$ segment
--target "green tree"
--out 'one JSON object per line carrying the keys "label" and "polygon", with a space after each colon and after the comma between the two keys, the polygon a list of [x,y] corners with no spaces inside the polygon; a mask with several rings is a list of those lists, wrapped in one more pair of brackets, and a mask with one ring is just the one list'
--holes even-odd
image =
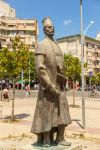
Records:
{"label": "green tree", "polygon": [[97,80],[96,75],[92,75],[94,76],[90,77],[91,79],[91,83],[93,84],[97,84]]}
{"label": "green tree", "polygon": [[73,55],[68,54],[70,55],[67,55],[65,53],[64,57],[65,69],[65,73],[66,77],[70,78],[71,80],[72,78],[73,84],[73,106],[75,106],[75,81],[80,74],[81,72],[81,65],[79,59],[76,57],[71,56]]}
{"label": "green tree", "polygon": [[96,73],[95,75],[91,77],[92,84],[100,85],[100,73]]}
{"label": "green tree", "polygon": [[100,85],[100,73],[98,73],[96,74],[97,80],[97,84]]}
{"label": "green tree", "polygon": [[24,43],[21,42],[19,37],[15,37],[12,41],[11,40],[13,49],[12,51],[7,48],[4,48],[2,53],[3,57],[1,66],[2,65],[4,69],[5,71],[6,69],[7,75],[13,82],[13,97],[12,104],[11,119],[13,121],[15,120],[14,111],[14,107],[15,91],[15,84],[17,80],[19,73],[20,75],[21,70],[27,68],[28,66],[29,55],[29,51],[27,47]]}
{"label": "green tree", "polygon": [[1,92],[1,102],[2,100],[2,80],[6,74],[6,70],[4,70],[4,66],[3,68],[2,64],[4,60],[3,54],[1,49],[0,51],[0,76],[1,84],[0,88]]}

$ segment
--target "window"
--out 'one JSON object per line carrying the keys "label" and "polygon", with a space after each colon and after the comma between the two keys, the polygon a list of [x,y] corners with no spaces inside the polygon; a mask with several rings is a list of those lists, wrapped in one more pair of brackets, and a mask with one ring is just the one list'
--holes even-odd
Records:
{"label": "window", "polygon": [[25,33],[25,31],[21,30],[22,31],[18,31],[18,32],[20,35],[24,35]]}
{"label": "window", "polygon": [[35,35],[35,32],[31,30],[29,30],[25,32],[27,33],[25,34],[31,35]]}

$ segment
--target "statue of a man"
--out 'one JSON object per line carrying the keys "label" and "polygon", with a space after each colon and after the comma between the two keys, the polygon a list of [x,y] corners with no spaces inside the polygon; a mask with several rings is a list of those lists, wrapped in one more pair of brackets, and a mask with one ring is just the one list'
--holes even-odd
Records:
{"label": "statue of a man", "polygon": [[[38,97],[34,116],[31,132],[37,134],[38,138],[37,143],[40,144],[40,143],[47,147],[51,145],[54,141],[57,145],[58,144],[69,146],[71,145],[71,143],[64,140],[64,135],[65,127],[72,122],[69,114],[69,110],[68,103],[66,97],[65,86],[64,67],[64,57],[62,52],[59,46],[55,40],[53,39],[54,33],[54,27],[50,17],[47,17],[42,20],[43,25],[43,30],[45,34],[45,36],[44,40],[39,43],[36,52],[36,66],[38,77],[40,81],[40,84],[38,93]],[[55,140],[54,139],[54,135],[53,137],[54,132],[57,132],[57,136]]]}

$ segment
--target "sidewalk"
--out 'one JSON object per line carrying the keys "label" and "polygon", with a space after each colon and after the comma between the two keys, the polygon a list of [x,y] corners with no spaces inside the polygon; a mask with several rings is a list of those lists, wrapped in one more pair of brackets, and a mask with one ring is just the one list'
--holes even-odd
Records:
{"label": "sidewalk", "polygon": [[[33,117],[34,112],[36,103],[36,98],[31,98],[27,99],[25,98],[23,99],[16,99],[15,102],[15,113],[17,117],[17,121],[13,123],[8,122],[9,119],[4,119],[7,118],[11,113],[11,101],[9,102],[2,102],[2,119],[0,119],[0,139],[11,136],[16,136],[27,135],[31,136],[32,134],[30,133]],[[96,138],[100,140],[100,100],[92,99],[85,98],[86,102],[86,130],[84,130],[78,125],[77,121],[73,121],[73,123],[66,128],[66,136],[71,136],[75,137],[79,136],[81,137],[85,136],[87,138]],[[76,97],[76,105],[79,105],[79,107],[75,108],[71,108],[70,106],[70,112],[72,120],[80,120],[78,124],[82,124],[82,114],[81,103],[81,99],[80,97]],[[72,104],[72,97],[67,97],[68,99],[69,105]]]}

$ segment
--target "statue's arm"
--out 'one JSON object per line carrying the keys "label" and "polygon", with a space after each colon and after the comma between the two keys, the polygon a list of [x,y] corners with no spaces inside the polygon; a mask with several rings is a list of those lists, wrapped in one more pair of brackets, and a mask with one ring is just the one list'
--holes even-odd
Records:
{"label": "statue's arm", "polygon": [[38,76],[39,79],[43,87],[44,88],[46,88],[50,83],[51,85],[51,82],[46,69],[44,62],[44,57],[46,57],[42,54],[37,54],[36,57],[36,68]]}
{"label": "statue's arm", "polygon": [[39,79],[44,90],[47,90],[51,92],[52,93],[57,94],[58,91],[55,86],[50,80],[50,78],[48,74],[48,72],[45,66],[45,54],[42,50],[41,53],[39,50],[36,54],[36,68],[38,76]]}

